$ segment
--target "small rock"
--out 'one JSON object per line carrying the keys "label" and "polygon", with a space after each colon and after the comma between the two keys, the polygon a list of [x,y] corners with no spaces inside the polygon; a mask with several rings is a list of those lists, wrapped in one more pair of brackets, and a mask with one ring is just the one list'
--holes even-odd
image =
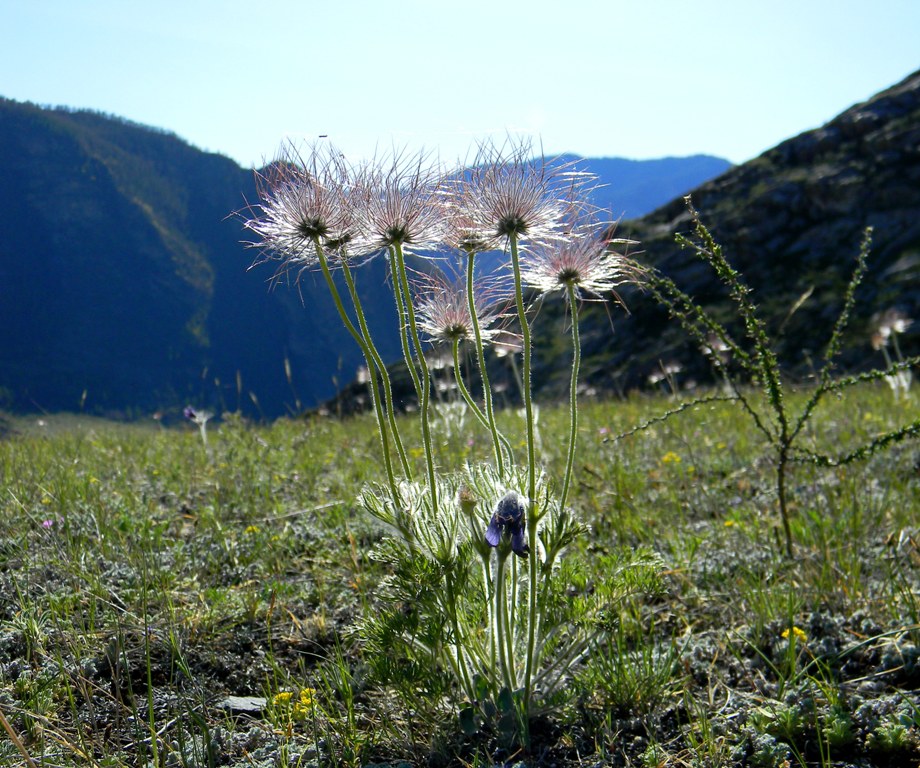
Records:
{"label": "small rock", "polygon": [[266,707],[267,701],[264,697],[252,696],[234,696],[227,696],[220,704],[222,708],[227,709],[235,713],[242,714],[259,715]]}

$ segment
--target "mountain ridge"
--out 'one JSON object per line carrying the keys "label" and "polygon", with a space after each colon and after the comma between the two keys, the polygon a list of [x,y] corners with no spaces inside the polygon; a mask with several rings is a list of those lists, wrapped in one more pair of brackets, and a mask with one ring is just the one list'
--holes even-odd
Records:
{"label": "mountain ridge", "polygon": [[[753,290],[754,299],[777,340],[777,354],[789,373],[806,378],[810,370],[810,356],[820,356],[840,308],[865,228],[874,227],[868,272],[858,291],[840,362],[843,367],[860,368],[874,361],[869,343],[874,315],[893,307],[914,318],[920,308],[920,71],[865,101],[852,106],[817,129],[806,131],[698,186],[690,193],[694,206],[729,260]],[[709,364],[662,308],[635,293],[628,297],[631,314],[619,321],[616,336],[599,334],[591,343],[597,370],[589,378],[599,389],[620,391],[638,385],[670,358],[684,367],[683,380],[707,377]],[[726,315],[729,307],[709,269],[675,241],[675,235],[691,230],[691,216],[681,196],[640,218],[626,223],[621,232],[641,242],[642,258],[715,311]],[[915,322],[903,339],[915,346],[920,328]],[[647,336],[656,339],[654,353],[643,348]]]}
{"label": "mountain ridge", "polygon": [[[352,377],[362,360],[336,317],[325,290],[306,274],[293,289],[262,266],[251,269],[255,254],[242,243],[245,233],[233,214],[257,198],[253,174],[225,156],[195,148],[171,132],[93,111],[43,107],[0,98],[0,224],[8,234],[0,245],[0,406],[18,410],[77,410],[131,417],[166,409],[176,413],[186,401],[216,410],[237,409],[268,417],[319,405]],[[394,331],[381,337],[381,353],[390,361],[400,357],[392,302],[378,299],[387,280],[383,260],[377,260],[360,275],[371,321]],[[662,162],[673,176],[681,161]],[[626,202],[623,183],[614,184],[615,192]],[[628,204],[635,210],[652,205],[646,200]],[[662,202],[673,193],[673,184],[658,196]]]}

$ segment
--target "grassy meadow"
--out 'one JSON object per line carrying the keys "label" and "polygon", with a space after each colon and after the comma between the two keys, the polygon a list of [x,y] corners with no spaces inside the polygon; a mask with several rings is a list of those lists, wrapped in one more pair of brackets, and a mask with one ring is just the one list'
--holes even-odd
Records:
{"label": "grassy meadow", "polygon": [[[794,550],[787,556],[777,507],[774,457],[737,403],[713,401],[616,439],[676,405],[665,394],[617,401],[583,401],[579,413],[579,449],[569,505],[591,531],[577,539],[571,598],[591,592],[596,576],[622,552],[645,549],[659,562],[658,587],[623,600],[586,657],[574,666],[560,701],[535,715],[528,750],[506,745],[494,727],[462,728],[451,678],[434,668],[381,682],[357,627],[377,610],[388,566],[374,556],[386,529],[357,502],[364,484],[381,479],[380,443],[370,414],[341,420],[317,415],[259,425],[230,414],[208,424],[206,445],[194,425],[121,424],[76,417],[9,417],[0,458],[0,766],[89,766],[540,765],[577,766],[911,766],[920,756],[920,446],[914,437],[844,467],[791,464],[786,489]],[[916,418],[917,397],[899,400],[878,380],[825,398],[799,438],[802,446],[837,455]],[[445,472],[492,457],[487,431],[457,408],[443,411],[434,448],[439,468]],[[540,404],[537,446],[541,464],[557,477],[566,463],[567,408]],[[499,413],[504,434],[520,434],[518,413]]]}

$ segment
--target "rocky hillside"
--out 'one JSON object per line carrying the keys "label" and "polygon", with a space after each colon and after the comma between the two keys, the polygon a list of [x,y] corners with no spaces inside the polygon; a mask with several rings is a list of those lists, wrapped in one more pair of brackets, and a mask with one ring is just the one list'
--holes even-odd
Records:
{"label": "rocky hillside", "polygon": [[[884,365],[883,357],[870,347],[874,315],[893,308],[917,320],[901,339],[908,354],[920,353],[920,71],[899,84],[850,109],[817,130],[806,132],[692,190],[692,202],[722,247],[726,257],[753,290],[753,298],[774,339],[781,364],[789,376],[805,380],[812,371],[812,361],[820,359],[841,306],[866,226],[875,228],[869,270],[860,287],[839,363],[849,369]],[[628,309],[588,302],[581,308],[582,384],[600,394],[618,394],[644,387],[666,367],[680,370],[673,377],[677,386],[707,382],[713,373],[705,357],[664,307],[638,289],[620,291]],[[682,195],[646,216],[620,223],[619,233],[641,242],[637,260],[664,273],[732,329],[735,339],[743,339],[743,328],[731,324],[733,308],[710,268],[693,253],[675,243],[675,234],[691,234],[693,223]],[[544,299],[535,321],[534,387],[543,398],[564,398],[568,392],[570,368],[568,317],[561,298]],[[490,379],[505,398],[517,399],[508,357],[490,361]],[[366,387],[357,384],[345,392],[338,408],[351,409]],[[397,377],[403,398],[411,397],[411,384]]]}
{"label": "rocky hillside", "polygon": [[[842,294],[852,271],[864,229],[872,225],[874,233],[868,273],[859,291],[842,362],[852,367],[883,361],[870,347],[872,315],[894,307],[920,320],[920,71],[864,103],[856,105],[817,130],[808,131],[692,190],[693,203],[731,261],[754,290],[754,300],[777,340],[779,357],[790,373],[807,374],[811,358],[819,358],[842,303]],[[613,312],[614,334],[606,313],[594,312],[594,323],[583,336],[587,358],[586,379],[596,387],[618,391],[640,384],[664,362],[678,361],[684,370],[679,379],[704,377],[708,368],[698,349],[687,343],[686,335],[650,297],[633,292],[626,296],[631,315]],[[675,244],[675,232],[690,233],[690,217],[683,199],[677,199],[646,216],[623,224],[620,231],[642,242],[642,260],[669,275],[685,290],[723,316],[728,306],[710,271],[696,256]],[[536,377],[551,391],[563,391],[566,376],[562,360],[544,359]],[[902,340],[916,355],[920,333],[920,321],[911,327]],[[560,332],[551,321],[552,311],[545,312],[544,332]],[[806,293],[808,297],[791,316],[792,309]]]}
{"label": "rocky hillside", "polygon": [[[324,289],[307,274],[298,286],[272,285],[271,266],[248,270],[255,254],[240,244],[245,235],[232,213],[254,197],[252,173],[219,155],[200,152],[173,135],[94,113],[47,109],[0,99],[0,361],[0,407],[137,415],[164,409],[177,413],[186,402],[216,410],[241,408],[270,417],[322,403],[353,377],[360,362],[358,351],[345,334]],[[858,295],[843,362],[851,366],[865,365],[878,355],[868,345],[873,314],[895,307],[915,318],[920,306],[920,76],[919,72],[863,104],[856,105],[818,130],[805,132],[735,169],[714,158],[671,159],[640,164],[608,159],[583,161],[607,183],[612,211],[646,212],[648,179],[658,174],[658,204],[677,198],[645,216],[621,223],[621,232],[642,242],[642,260],[670,275],[701,302],[725,316],[725,300],[707,267],[673,241],[691,223],[680,193],[691,188],[694,204],[754,291],[755,300],[778,340],[778,354],[790,374],[805,374],[825,344],[866,225],[875,227],[870,271]],[[664,362],[679,361],[683,380],[705,376],[705,360],[683,332],[647,294],[625,293],[631,315],[588,305],[584,314],[582,380],[601,391],[623,391],[642,384]],[[372,323],[393,333],[380,339],[381,352],[391,361],[400,358],[392,302],[380,260],[360,275]],[[563,393],[567,385],[567,344],[550,342],[535,362],[534,381],[547,397]],[[534,330],[545,337],[565,334],[563,304],[546,300]],[[920,322],[902,340],[916,353]],[[496,361],[495,381],[500,382],[503,362]]]}

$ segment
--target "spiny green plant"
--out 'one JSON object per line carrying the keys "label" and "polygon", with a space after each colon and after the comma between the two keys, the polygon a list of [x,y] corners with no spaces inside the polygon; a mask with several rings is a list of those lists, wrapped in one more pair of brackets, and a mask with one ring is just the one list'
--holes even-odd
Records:
{"label": "spiny green plant", "polygon": [[[721,248],[701,219],[688,195],[686,202],[692,218],[694,239],[679,233],[676,238],[681,246],[692,250],[711,267],[718,279],[726,286],[744,330],[746,342],[735,340],[724,324],[717,320],[672,280],[659,272],[651,272],[646,280],[650,291],[672,314],[703,349],[710,350],[709,358],[729,391],[724,395],[712,395],[679,404],[662,416],[636,428],[641,430],[690,408],[722,399],[736,400],[765,440],[774,462],[776,499],[784,532],[786,556],[792,557],[793,535],[790,521],[788,479],[791,465],[799,461],[825,467],[841,466],[862,460],[906,438],[920,434],[920,418],[877,435],[866,442],[844,453],[819,452],[799,445],[815,411],[823,399],[862,382],[882,380],[906,371],[920,362],[920,357],[903,358],[883,369],[853,375],[835,376],[835,360],[840,354],[844,335],[856,298],[856,292],[866,273],[872,230],[867,228],[856,259],[856,264],[844,294],[842,308],[832,329],[821,360],[821,367],[811,395],[797,413],[790,408],[787,387],[765,321],[759,316],[749,288],[740,273],[730,265]],[[721,352],[727,352],[742,374],[733,374],[723,360]],[[744,385],[748,382],[758,383],[759,389],[750,390]]]}

